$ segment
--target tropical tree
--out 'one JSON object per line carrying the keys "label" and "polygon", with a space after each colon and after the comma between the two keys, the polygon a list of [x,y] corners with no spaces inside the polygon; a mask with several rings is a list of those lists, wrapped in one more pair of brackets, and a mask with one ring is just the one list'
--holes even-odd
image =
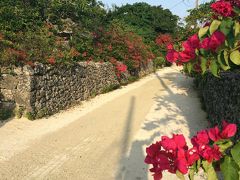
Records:
{"label": "tropical tree", "polygon": [[131,26],[135,28],[135,32],[140,35],[144,37],[146,42],[153,41],[159,33],[173,33],[175,30],[177,26],[178,17],[177,16],[172,14],[170,10],[166,9],[164,9],[160,6],[152,6],[146,3],[136,3],[132,5],[128,4],[121,7],[116,7],[112,10],[109,12],[108,17],[109,20],[117,19],[122,21]]}

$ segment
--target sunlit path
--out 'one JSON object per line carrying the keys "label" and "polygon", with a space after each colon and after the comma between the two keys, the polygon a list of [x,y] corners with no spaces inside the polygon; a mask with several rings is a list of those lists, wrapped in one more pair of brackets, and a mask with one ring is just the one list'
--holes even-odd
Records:
{"label": "sunlit path", "polygon": [[50,118],[31,122],[26,120],[12,120],[0,128],[0,168],[0,175],[1,179],[78,179],[89,180],[96,179],[100,180],[123,179],[129,180],[140,179],[151,179],[148,168],[144,163],[145,151],[145,147],[164,134],[179,133],[183,133],[187,136],[192,136],[196,131],[205,127],[205,114],[199,110],[200,104],[196,94],[192,88],[192,79],[184,77],[176,67],[164,69],[122,89],[97,97],[89,102],[84,103],[81,107],[75,108],[67,112],[62,113]]}

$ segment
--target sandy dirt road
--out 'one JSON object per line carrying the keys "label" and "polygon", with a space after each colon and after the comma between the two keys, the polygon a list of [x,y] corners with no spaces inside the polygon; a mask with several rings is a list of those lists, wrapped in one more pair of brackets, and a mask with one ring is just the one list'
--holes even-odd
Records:
{"label": "sandy dirt road", "polygon": [[[192,87],[192,79],[182,75],[176,67],[165,68],[134,83],[110,93],[98,96],[91,100],[83,103],[82,105],[60,113],[49,118],[35,121],[29,121],[25,119],[15,119],[0,125],[0,180],[10,179],[19,180],[25,179],[74,180],[144,180],[151,179],[151,175],[148,172],[148,167],[144,164],[145,150],[146,146],[158,139],[162,135],[169,135],[173,133],[183,133],[188,137],[192,136],[195,132],[207,126],[205,113],[201,111],[199,100],[196,93]],[[164,175],[164,179],[176,179],[175,176]]]}

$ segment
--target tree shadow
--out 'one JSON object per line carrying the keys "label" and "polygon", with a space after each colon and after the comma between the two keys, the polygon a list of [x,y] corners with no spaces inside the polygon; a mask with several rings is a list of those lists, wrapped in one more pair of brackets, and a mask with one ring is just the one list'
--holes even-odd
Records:
{"label": "tree shadow", "polygon": [[176,73],[166,73],[162,76],[156,73],[155,74],[160,84],[160,95],[156,95],[154,98],[155,103],[145,120],[135,138],[134,142],[132,143],[129,152],[125,149],[122,155],[122,158],[119,163],[119,168],[117,173],[116,180],[145,180],[149,179],[149,175],[148,171],[149,167],[144,163],[145,155],[145,148],[151,144],[155,141],[159,140],[160,136],[165,135],[171,136],[173,133],[178,134],[183,134],[187,139],[188,143],[191,136],[192,136],[199,130],[207,127],[206,114],[201,109],[201,105],[196,92],[193,89],[192,82],[192,78],[187,78],[183,75],[179,75],[177,71]]}

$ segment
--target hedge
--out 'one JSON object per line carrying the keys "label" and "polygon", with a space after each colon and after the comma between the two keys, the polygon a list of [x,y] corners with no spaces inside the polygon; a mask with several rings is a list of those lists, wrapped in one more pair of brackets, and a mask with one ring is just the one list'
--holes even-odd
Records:
{"label": "hedge", "polygon": [[208,72],[205,76],[196,78],[196,82],[203,105],[204,108],[207,113],[209,122],[211,126],[220,125],[222,120],[225,120],[232,123],[236,123],[238,126],[238,132],[237,139],[240,139],[240,72],[221,72],[219,79]]}

